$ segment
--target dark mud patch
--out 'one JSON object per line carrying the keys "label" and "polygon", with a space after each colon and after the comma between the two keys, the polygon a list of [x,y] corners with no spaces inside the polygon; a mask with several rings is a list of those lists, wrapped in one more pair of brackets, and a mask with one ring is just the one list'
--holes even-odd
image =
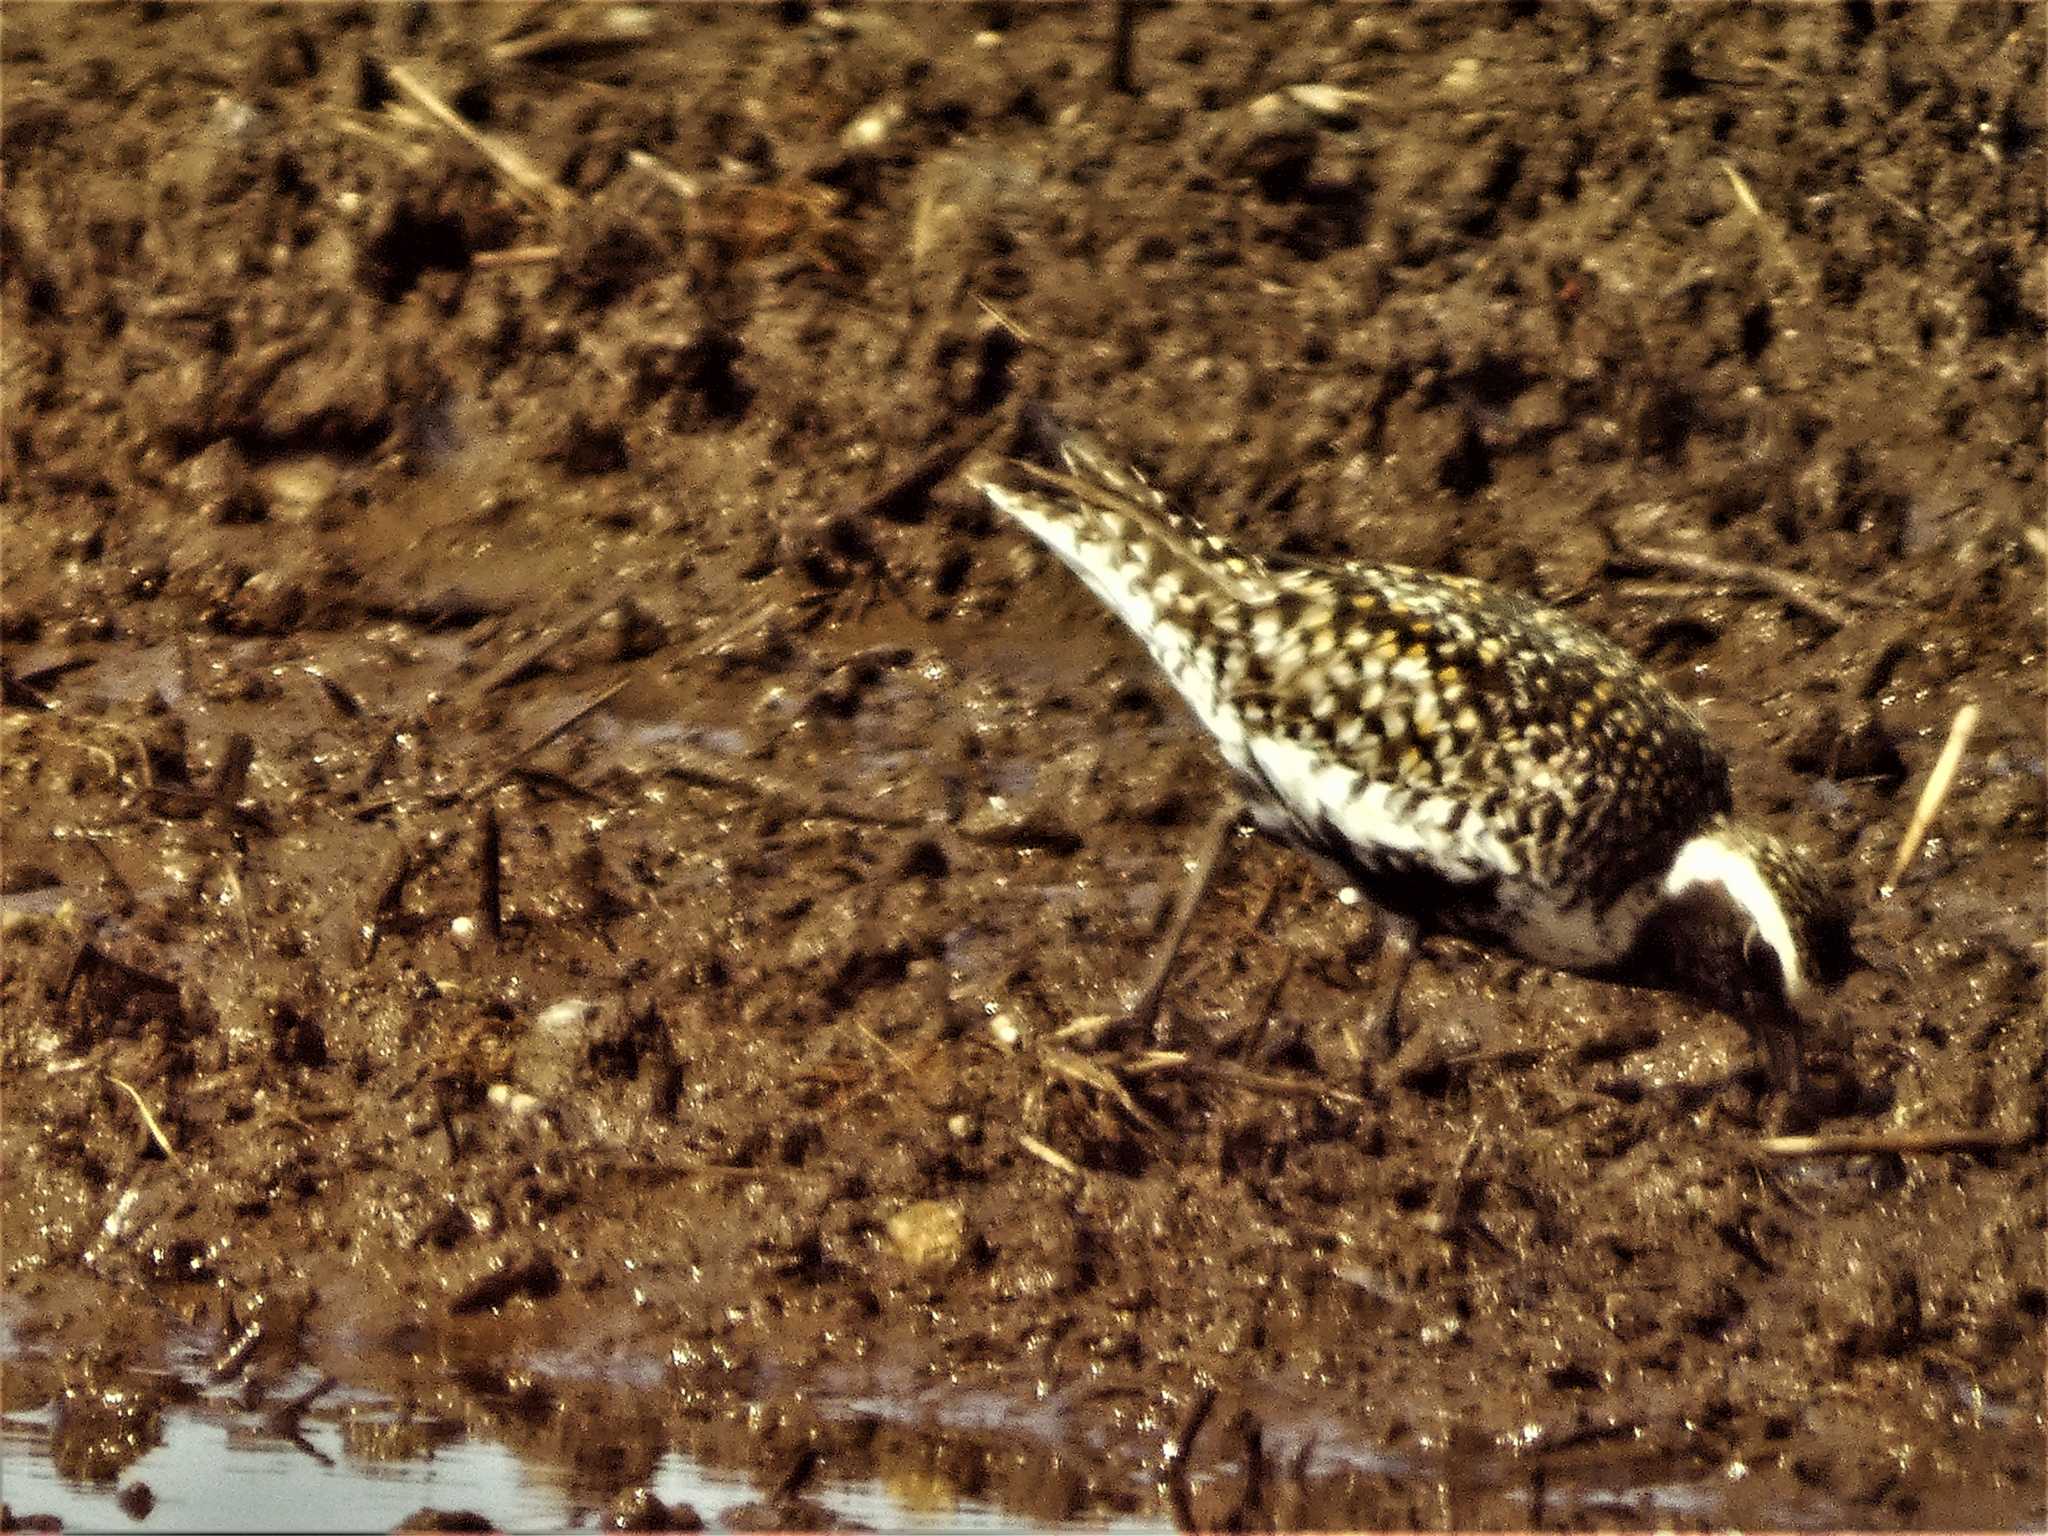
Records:
{"label": "dark mud patch", "polygon": [[[2012,1524],[2042,1519],[2042,468],[2042,14],[1990,3],[1915,7],[1200,7],[1138,17],[1131,94],[1110,88],[1108,15],[1052,8],[577,8],[421,7],[24,9],[5,34],[5,953],[0,985],[10,1402],[60,1477],[116,1491],[201,1393],[272,1407],[320,1379],[391,1418],[399,1461],[456,1425],[610,1510],[668,1453],[744,1474],[765,1519],[849,1518],[829,1482],[899,1474],[1024,1517],[1322,1525]],[[1217,526],[1261,547],[1458,569],[1562,601],[1656,663],[1730,747],[1742,797],[1870,892],[1959,705],[1984,709],[1952,797],[1896,895],[1863,905],[1857,939],[1883,962],[1841,994],[1830,1032],[1871,1092],[1832,1129],[1967,1126],[2013,1137],[2000,1151],[1765,1164],[1751,1154],[1765,1082],[1739,1027],[1686,1006],[1443,947],[1420,967],[1395,1060],[1353,1038],[1373,977],[1371,928],[1277,851],[1239,846],[1153,1033],[1069,1030],[1125,997],[1221,782],[1214,758],[1130,640],[947,476],[1018,400],[1039,393],[1120,440]],[[394,85],[392,65],[527,164],[511,182]],[[1774,592],[1645,563],[1674,547],[1791,576]]]}

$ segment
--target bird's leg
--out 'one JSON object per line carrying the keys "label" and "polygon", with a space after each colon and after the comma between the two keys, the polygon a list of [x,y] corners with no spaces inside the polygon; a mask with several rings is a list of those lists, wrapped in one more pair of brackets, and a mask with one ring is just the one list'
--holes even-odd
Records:
{"label": "bird's leg", "polygon": [[1764,1049],[1774,1084],[1783,1096],[1769,1118],[1774,1133],[1804,1128],[1814,1120],[1809,1080],[1805,1071],[1798,1022],[1766,1010],[1752,1017],[1752,1031]]}
{"label": "bird's leg", "polygon": [[1205,826],[1190,873],[1179,897],[1165,933],[1161,936],[1149,975],[1126,1017],[1149,1028],[1155,1019],[1167,983],[1194,916],[1214,876],[1216,868],[1243,815],[1244,804],[1234,796]]}
{"label": "bird's leg", "polygon": [[1366,1039],[1378,1041],[1383,1052],[1390,1057],[1397,1045],[1396,1030],[1399,1001],[1415,957],[1419,940],[1419,925],[1416,920],[1381,907],[1375,907],[1381,939],[1377,965],[1392,968],[1376,987]]}

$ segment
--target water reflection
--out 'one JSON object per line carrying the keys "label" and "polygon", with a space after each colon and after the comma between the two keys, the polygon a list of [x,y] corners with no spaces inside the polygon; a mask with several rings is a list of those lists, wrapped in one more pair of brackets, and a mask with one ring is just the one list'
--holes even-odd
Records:
{"label": "water reflection", "polygon": [[[453,1437],[423,1433],[392,1404],[337,1390],[284,1432],[270,1414],[240,1410],[230,1398],[206,1398],[163,1412],[160,1441],[110,1479],[92,1483],[62,1476],[54,1452],[61,1410],[54,1404],[0,1418],[0,1492],[14,1517],[56,1516],[67,1531],[392,1529],[424,1508],[477,1512],[507,1532],[607,1528],[609,1507],[601,1498],[578,1496],[557,1469],[523,1459],[506,1445],[455,1430]],[[962,1495],[942,1474],[930,1470],[861,1480],[818,1479],[802,1488],[802,1515],[875,1530],[1000,1532],[1043,1528],[1044,1523]],[[747,1478],[669,1451],[660,1455],[643,1485],[678,1518],[686,1505],[711,1527],[762,1519],[761,1493]],[[1134,1532],[1171,1529],[1160,1521],[1125,1517],[1088,1528]]]}

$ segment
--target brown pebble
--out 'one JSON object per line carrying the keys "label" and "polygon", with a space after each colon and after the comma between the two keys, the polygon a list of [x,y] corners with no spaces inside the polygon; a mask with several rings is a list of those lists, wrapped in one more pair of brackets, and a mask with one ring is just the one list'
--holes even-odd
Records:
{"label": "brown pebble", "polygon": [[910,1204],[888,1217],[884,1227],[897,1253],[916,1270],[941,1271],[955,1267],[965,1249],[967,1229],[965,1212],[957,1202],[928,1200]]}

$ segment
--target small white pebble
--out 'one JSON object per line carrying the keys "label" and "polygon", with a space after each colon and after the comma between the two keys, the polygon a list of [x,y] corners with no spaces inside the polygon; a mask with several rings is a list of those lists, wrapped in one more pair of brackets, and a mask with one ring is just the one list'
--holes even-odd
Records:
{"label": "small white pebble", "polygon": [[841,147],[852,149],[876,147],[887,139],[904,116],[905,110],[901,101],[889,101],[860,114],[847,124],[840,136]]}
{"label": "small white pebble", "polygon": [[487,1091],[487,1102],[494,1107],[516,1116],[530,1115],[540,1108],[542,1102],[535,1096],[504,1082],[491,1084]]}
{"label": "small white pebble", "polygon": [[1483,84],[1483,70],[1479,60],[1469,56],[1458,59],[1441,79],[1440,88],[1448,94],[1463,97],[1467,97],[1477,93]]}
{"label": "small white pebble", "polygon": [[1370,100],[1366,92],[1318,83],[1303,83],[1285,87],[1285,94],[1295,102],[1315,114],[1333,122],[1349,122],[1358,108]]}
{"label": "small white pebble", "polygon": [[595,1013],[595,1004],[580,998],[568,998],[551,1005],[536,1016],[533,1027],[547,1031],[556,1031],[573,1028],[586,1022]]}

